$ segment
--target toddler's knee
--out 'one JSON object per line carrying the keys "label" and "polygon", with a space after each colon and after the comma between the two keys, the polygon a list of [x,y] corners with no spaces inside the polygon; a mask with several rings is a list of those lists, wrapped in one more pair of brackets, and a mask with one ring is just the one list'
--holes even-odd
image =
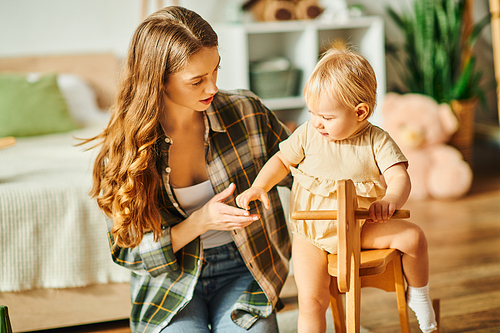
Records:
{"label": "toddler's knee", "polygon": [[427,240],[424,231],[418,226],[413,224],[409,224],[402,233],[401,232],[391,245],[390,248],[395,248],[406,254],[417,255],[427,250]]}
{"label": "toddler's knee", "polygon": [[419,252],[427,250],[427,240],[424,232],[419,226],[415,225],[407,231],[407,237],[405,237],[407,241],[408,246],[410,246],[409,252]]}
{"label": "toddler's knee", "polygon": [[[299,297],[299,311],[303,312],[304,313],[322,313],[327,311],[329,304],[329,297],[327,298],[323,296],[324,297],[314,297],[306,296],[304,297]],[[328,294],[328,291],[325,291],[326,294]]]}

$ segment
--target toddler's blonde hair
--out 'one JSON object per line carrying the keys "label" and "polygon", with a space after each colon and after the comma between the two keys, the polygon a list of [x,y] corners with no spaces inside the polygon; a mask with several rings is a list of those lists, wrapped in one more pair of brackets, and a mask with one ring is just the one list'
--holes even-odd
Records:
{"label": "toddler's blonde hair", "polygon": [[373,68],[365,58],[353,50],[343,41],[335,41],[327,51],[323,54],[306,83],[303,91],[306,102],[309,107],[317,107],[321,94],[327,94],[334,98],[338,98],[341,103],[348,108],[354,108],[361,103],[366,103],[369,107],[369,112],[367,118],[372,114],[376,104],[377,81]]}

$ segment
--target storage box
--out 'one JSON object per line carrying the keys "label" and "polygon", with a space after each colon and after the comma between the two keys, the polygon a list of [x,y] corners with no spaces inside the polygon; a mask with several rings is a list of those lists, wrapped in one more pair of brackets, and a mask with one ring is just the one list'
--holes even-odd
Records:
{"label": "storage box", "polygon": [[284,70],[256,71],[250,70],[250,89],[261,98],[266,99],[295,96],[298,95],[302,72],[300,69],[294,67]]}

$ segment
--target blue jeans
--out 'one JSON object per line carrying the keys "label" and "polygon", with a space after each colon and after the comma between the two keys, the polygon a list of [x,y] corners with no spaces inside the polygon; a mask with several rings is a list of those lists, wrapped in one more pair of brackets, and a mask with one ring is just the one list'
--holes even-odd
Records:
{"label": "blue jeans", "polygon": [[265,333],[277,333],[278,329],[275,312],[267,318],[261,318],[248,330],[236,325],[231,319],[231,310],[238,298],[254,279],[240,255],[234,243],[230,243],[217,247],[204,250],[205,261],[202,268],[200,277],[196,286],[192,300],[174,317],[169,325],[160,332],[167,333],[199,333],[203,332],[232,333],[242,332]]}

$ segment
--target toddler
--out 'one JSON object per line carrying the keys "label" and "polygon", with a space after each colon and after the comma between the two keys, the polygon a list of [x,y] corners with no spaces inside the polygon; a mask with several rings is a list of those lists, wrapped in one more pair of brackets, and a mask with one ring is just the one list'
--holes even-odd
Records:
{"label": "toddler", "polygon": [[[375,108],[377,83],[374,71],[367,60],[341,43],[337,43],[323,55],[304,87],[304,97],[312,118],[296,129],[288,139],[280,143],[279,150],[264,166],[250,188],[237,197],[237,205],[248,210],[252,200],[261,200],[265,207],[269,207],[267,192],[291,171],[294,178],[291,196],[291,211],[336,209],[336,180],[352,179],[356,187],[359,209],[368,209],[370,218],[362,225],[361,247],[365,249],[394,248],[403,252],[402,262],[408,286],[407,299],[409,307],[415,312],[422,332],[429,333],[437,330],[437,324],[429,295],[427,242],[423,231],[410,221],[389,219],[396,209],[400,209],[408,198],[411,186],[407,170],[407,160],[389,134],[367,120]],[[336,221],[300,221],[292,219],[290,227],[293,234],[292,257],[299,298],[298,332],[326,332],[326,311],[329,305],[329,288],[332,280],[327,271],[327,257],[324,252],[337,253],[337,236]]]}

